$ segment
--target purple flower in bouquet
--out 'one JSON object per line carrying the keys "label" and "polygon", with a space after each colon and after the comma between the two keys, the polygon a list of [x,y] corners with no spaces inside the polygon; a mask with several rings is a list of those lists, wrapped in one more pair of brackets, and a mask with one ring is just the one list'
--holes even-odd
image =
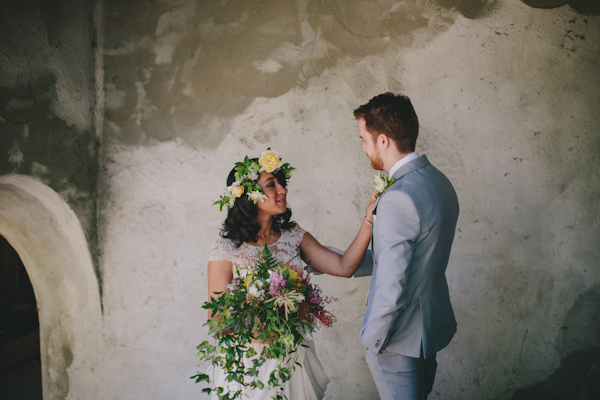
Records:
{"label": "purple flower in bouquet", "polygon": [[313,304],[321,304],[322,300],[323,300],[319,295],[314,292],[312,292],[310,298],[310,302]]}

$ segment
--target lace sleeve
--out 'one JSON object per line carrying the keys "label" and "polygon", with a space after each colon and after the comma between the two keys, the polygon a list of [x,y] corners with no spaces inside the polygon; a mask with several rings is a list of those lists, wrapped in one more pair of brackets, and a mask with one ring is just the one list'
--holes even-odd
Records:
{"label": "lace sleeve", "polygon": [[233,250],[231,241],[224,238],[220,238],[212,243],[211,253],[209,261],[228,261],[233,262]]}
{"label": "lace sleeve", "polygon": [[303,237],[306,232],[305,230],[301,228],[297,223],[296,226],[289,230],[290,235],[291,237],[290,242],[292,243],[299,248]]}

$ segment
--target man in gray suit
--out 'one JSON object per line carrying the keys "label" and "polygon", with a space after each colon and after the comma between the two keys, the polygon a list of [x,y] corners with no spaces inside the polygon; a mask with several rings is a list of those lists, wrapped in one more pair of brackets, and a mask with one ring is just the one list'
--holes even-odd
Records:
{"label": "man in gray suit", "polygon": [[425,155],[419,157],[415,152],[419,123],[409,97],[386,93],[377,96],[354,111],[363,145],[363,150],[370,159],[373,170],[386,170],[395,180],[377,200],[372,222],[372,257],[367,256],[355,276],[371,275],[371,279],[365,315],[359,337],[366,350],[365,357],[377,386],[381,399],[426,399],[432,388],[437,367],[436,353],[448,345],[456,331],[456,322],[450,300],[445,273],[456,228],[459,206],[454,188],[444,174],[431,165]]}

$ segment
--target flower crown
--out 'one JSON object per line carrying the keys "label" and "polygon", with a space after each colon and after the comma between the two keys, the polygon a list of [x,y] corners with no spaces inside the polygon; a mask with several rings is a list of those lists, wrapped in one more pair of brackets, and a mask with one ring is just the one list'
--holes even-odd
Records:
{"label": "flower crown", "polygon": [[246,192],[249,199],[256,204],[263,201],[268,198],[263,192],[262,188],[257,182],[260,172],[276,173],[283,172],[285,177],[286,183],[291,177],[291,171],[295,169],[288,163],[282,163],[281,158],[278,153],[269,148],[261,154],[257,161],[249,159],[247,155],[243,162],[236,162],[234,169],[234,174],[235,182],[226,188],[224,194],[212,205],[219,205],[219,210],[222,211],[224,205],[229,210],[233,207],[236,198],[240,197]]}

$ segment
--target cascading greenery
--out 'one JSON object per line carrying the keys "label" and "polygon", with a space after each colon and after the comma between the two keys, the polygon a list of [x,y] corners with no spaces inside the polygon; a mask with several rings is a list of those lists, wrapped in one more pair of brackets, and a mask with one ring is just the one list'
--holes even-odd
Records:
{"label": "cascading greenery", "polygon": [[[323,307],[332,300],[322,296],[320,288],[310,282],[310,274],[276,260],[266,244],[253,267],[237,271],[228,287],[229,291],[218,293],[201,307],[209,311],[210,318],[205,325],[209,325],[209,333],[215,337],[215,342],[204,341],[197,348],[200,360],[211,362],[212,370],[221,369],[226,374],[225,385],[218,386],[211,373],[199,373],[191,377],[196,383],[205,382],[211,385],[202,391],[209,394],[215,391],[220,400],[239,399],[247,388],[258,389],[281,388],[291,377],[293,370],[302,365],[294,361],[292,355],[302,343],[307,334],[315,331],[317,324],[330,327],[336,318]],[[278,366],[270,373],[267,383],[259,379],[260,369],[269,358],[278,360]],[[264,347],[260,354],[251,346],[252,342],[265,343]],[[284,399],[283,391],[276,390],[273,399]]]}

